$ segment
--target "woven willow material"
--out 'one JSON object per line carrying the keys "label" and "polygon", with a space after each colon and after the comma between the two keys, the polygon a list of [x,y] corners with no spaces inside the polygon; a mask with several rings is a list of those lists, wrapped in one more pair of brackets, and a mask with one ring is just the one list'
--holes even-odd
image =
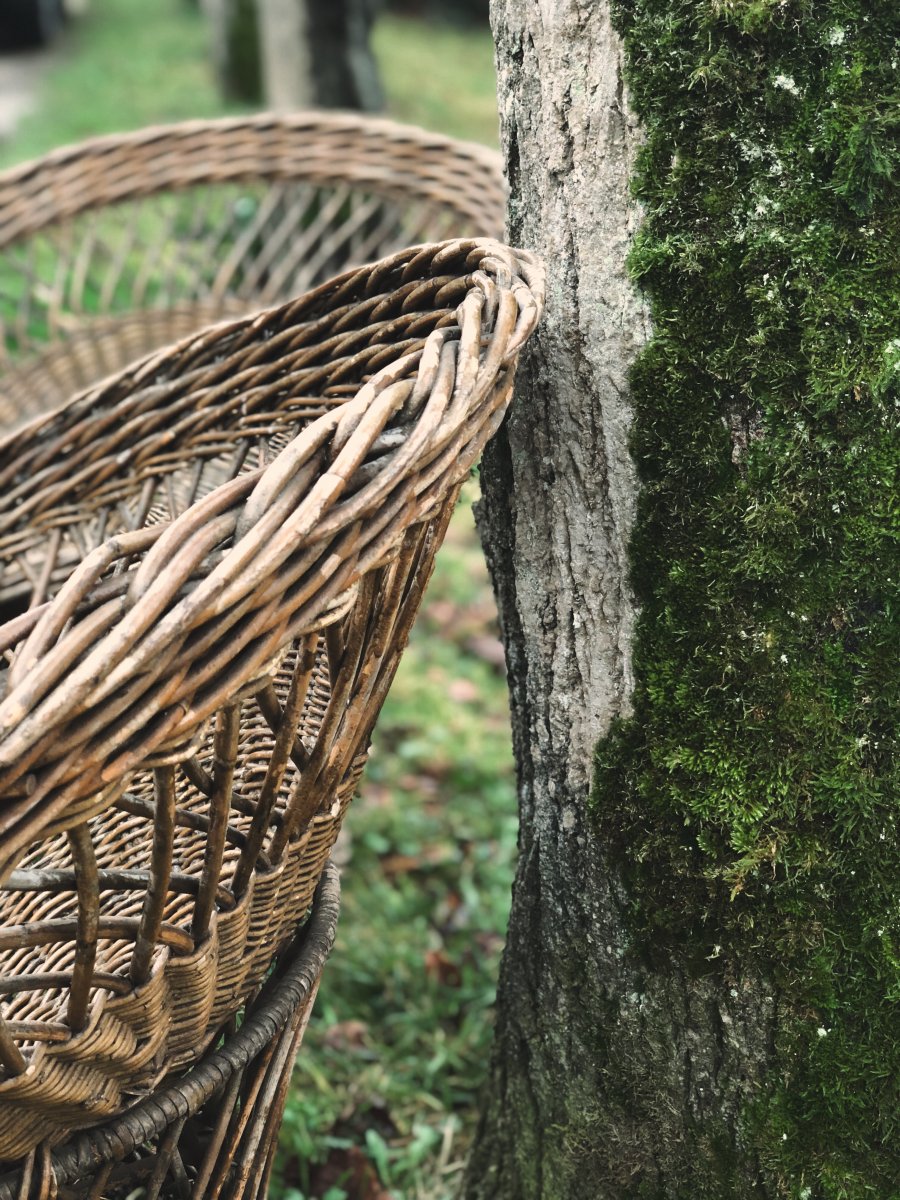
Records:
{"label": "woven willow material", "polygon": [[0,174],[0,425],[43,412],[138,357],[224,317],[243,314],[295,296],[341,271],[416,243],[454,237],[503,235],[504,195],[498,155],[489,150],[383,120],[340,114],[315,113],[184,124],[86,142]]}
{"label": "woven willow material", "polygon": [[322,968],[333,944],[339,905],[338,875],[329,865],[315,894],[312,915],[296,941],[281,957],[265,988],[243,1015],[240,1027],[228,1029],[220,1046],[211,1051],[184,1076],[170,1080],[124,1114],[52,1151],[45,1146],[34,1150],[20,1169],[0,1175],[0,1200],[51,1200],[55,1194],[86,1200],[90,1197],[122,1198],[139,1193],[143,1200],[157,1200],[158,1196],[224,1200],[264,1200],[293,1065],[312,1008]]}
{"label": "woven willow material", "polygon": [[0,1033],[0,1157],[7,1158],[117,1111],[170,1070],[195,1058],[257,984],[306,908],[362,769],[372,727],[396,667],[460,484],[505,412],[518,353],[540,315],[542,277],[531,257],[487,240],[421,246],[351,273],[288,305],[213,329],[145,360],[0,444],[0,652],[5,652],[0,715],[0,993],[7,997]]}

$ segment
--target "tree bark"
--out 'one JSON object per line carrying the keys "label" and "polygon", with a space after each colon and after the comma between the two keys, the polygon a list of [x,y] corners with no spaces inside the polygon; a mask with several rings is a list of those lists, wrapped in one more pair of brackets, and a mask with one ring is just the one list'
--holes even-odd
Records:
{"label": "tree bark", "polygon": [[[896,1200],[900,1163],[895,1127],[900,1104],[900,886],[896,581],[896,416],[900,393],[895,281],[900,240],[894,92],[900,9],[824,0],[798,18],[791,3],[696,3],[692,0],[493,0],[503,138],[510,184],[510,239],[539,251],[549,268],[546,316],[523,364],[508,422],[484,457],[481,525],[506,639],[521,818],[520,857],[499,990],[492,1074],[465,1191],[474,1200]],[[653,330],[626,271],[626,255],[653,314]]]}
{"label": "tree bark", "polygon": [[276,111],[318,107],[377,111],[383,107],[383,89],[369,38],[380,0],[331,0],[326,5],[313,0],[202,0],[210,22],[213,60],[225,96],[250,103],[263,102]]}
{"label": "tree bark", "polygon": [[384,97],[377,65],[370,44],[371,31],[379,5],[379,0],[340,0],[327,4],[315,4],[308,0],[311,44],[314,48],[314,66],[317,103],[323,107],[356,108],[366,111],[378,111],[383,107]]}
{"label": "tree bark", "polygon": [[[629,890],[621,865],[597,831],[588,806],[595,749],[614,721],[631,713],[634,598],[629,585],[628,549],[639,494],[630,450],[629,369],[649,333],[647,312],[626,272],[626,256],[642,215],[628,188],[641,136],[623,81],[623,53],[605,2],[493,0],[502,132],[510,185],[509,238],[539,251],[549,270],[547,313],[523,365],[508,422],[484,456],[480,527],[495,585],[506,644],[521,820],[520,855],[500,984],[492,1075],[465,1189],[469,1200],[605,1200],[688,1195],[680,1188],[719,1186],[718,1197],[743,1195],[757,1177],[757,1163],[740,1159],[736,1120],[742,1096],[765,1068],[771,1049],[774,992],[764,979],[697,978],[678,958],[661,953],[653,967],[629,954]],[[713,1125],[722,1153],[704,1146]]]}
{"label": "tree bark", "polygon": [[210,24],[213,61],[223,94],[231,99],[251,103],[259,103],[262,99],[262,79],[260,67],[259,36],[256,7],[256,0],[201,0]]}
{"label": "tree bark", "polygon": [[314,106],[316,97],[313,70],[313,57],[310,36],[308,7],[305,0],[257,0],[260,31],[260,46],[267,106],[276,111],[286,111]]}

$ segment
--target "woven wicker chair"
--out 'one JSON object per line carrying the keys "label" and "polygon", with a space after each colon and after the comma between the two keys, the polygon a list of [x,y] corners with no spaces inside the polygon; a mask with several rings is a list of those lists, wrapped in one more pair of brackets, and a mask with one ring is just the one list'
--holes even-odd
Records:
{"label": "woven wicker chair", "polygon": [[340,114],[312,113],[183,124],[85,142],[0,174],[0,425],[7,427],[55,406],[136,358],[222,318],[243,314],[293,297],[341,271],[414,244],[448,237],[503,236],[504,194],[498,156],[490,150],[379,119]]}
{"label": "woven wicker chair", "polygon": [[0,649],[5,655],[0,693],[0,994],[7,997],[0,1026],[0,1158],[13,1159],[121,1111],[173,1070],[195,1061],[256,988],[304,915],[364,765],[370,733],[395,669],[462,480],[503,416],[519,351],[540,315],[542,275],[528,255],[477,239],[419,247],[345,274],[293,303],[219,326],[144,360],[0,444]]}

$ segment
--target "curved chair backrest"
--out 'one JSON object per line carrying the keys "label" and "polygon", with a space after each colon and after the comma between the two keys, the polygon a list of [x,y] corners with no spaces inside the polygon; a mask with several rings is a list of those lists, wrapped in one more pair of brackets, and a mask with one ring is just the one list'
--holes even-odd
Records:
{"label": "curved chair backrest", "polygon": [[286,306],[213,328],[133,366],[0,444],[0,697],[0,993],[8,997],[0,1030],[0,1158],[17,1157],[36,1143],[120,1110],[132,1093],[195,1058],[251,993],[305,911],[361,772],[374,722],[397,664],[461,482],[503,416],[519,351],[540,315],[542,276],[529,255],[477,239],[419,247],[346,274]]}
{"label": "curved chair backrest", "polygon": [[304,113],[188,123],[84,142],[0,174],[0,424],[6,427],[51,408],[136,358],[222,318],[242,314],[292,297],[349,267],[368,262],[410,245],[449,237],[502,236],[505,199],[498,155],[491,150],[385,120],[346,114]]}

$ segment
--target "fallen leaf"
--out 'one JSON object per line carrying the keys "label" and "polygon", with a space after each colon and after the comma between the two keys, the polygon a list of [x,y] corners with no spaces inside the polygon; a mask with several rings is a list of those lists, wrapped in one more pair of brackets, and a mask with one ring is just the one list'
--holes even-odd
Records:
{"label": "fallen leaf", "polygon": [[427,796],[435,796],[439,790],[439,782],[442,772],[436,774],[427,772],[405,774],[398,778],[397,783],[398,788],[404,792],[416,793]]}
{"label": "fallen leaf", "polygon": [[449,685],[447,689],[447,693],[450,699],[456,703],[470,703],[478,700],[480,696],[480,692],[476,685],[469,680],[461,679],[454,679]]}
{"label": "fallen leaf", "polygon": [[462,982],[462,973],[458,965],[451,960],[443,951],[437,950],[427,951],[425,958],[425,974],[443,986],[450,987],[459,987]]}
{"label": "fallen leaf", "polygon": [[420,853],[413,855],[409,855],[397,853],[388,854],[380,858],[380,864],[385,875],[392,879],[402,875],[407,875],[431,867],[444,865],[456,861],[456,856],[446,847],[439,845],[424,846]]}
{"label": "fallen leaf", "polygon": [[330,1189],[341,1188],[346,1192],[348,1200],[393,1200],[391,1194],[383,1187],[373,1164],[359,1147],[351,1146],[346,1148],[335,1147],[330,1150],[326,1161],[312,1168],[310,1180],[312,1194],[318,1196],[326,1194]]}
{"label": "fallen leaf", "polygon": [[336,1023],[328,1028],[323,1035],[323,1041],[329,1047],[340,1050],[349,1050],[361,1048],[367,1044],[369,1032],[368,1026],[364,1021],[352,1019]]}
{"label": "fallen leaf", "polygon": [[505,674],[506,664],[503,644],[498,637],[487,635],[473,635],[467,639],[465,646],[467,650],[490,665],[500,673]]}

